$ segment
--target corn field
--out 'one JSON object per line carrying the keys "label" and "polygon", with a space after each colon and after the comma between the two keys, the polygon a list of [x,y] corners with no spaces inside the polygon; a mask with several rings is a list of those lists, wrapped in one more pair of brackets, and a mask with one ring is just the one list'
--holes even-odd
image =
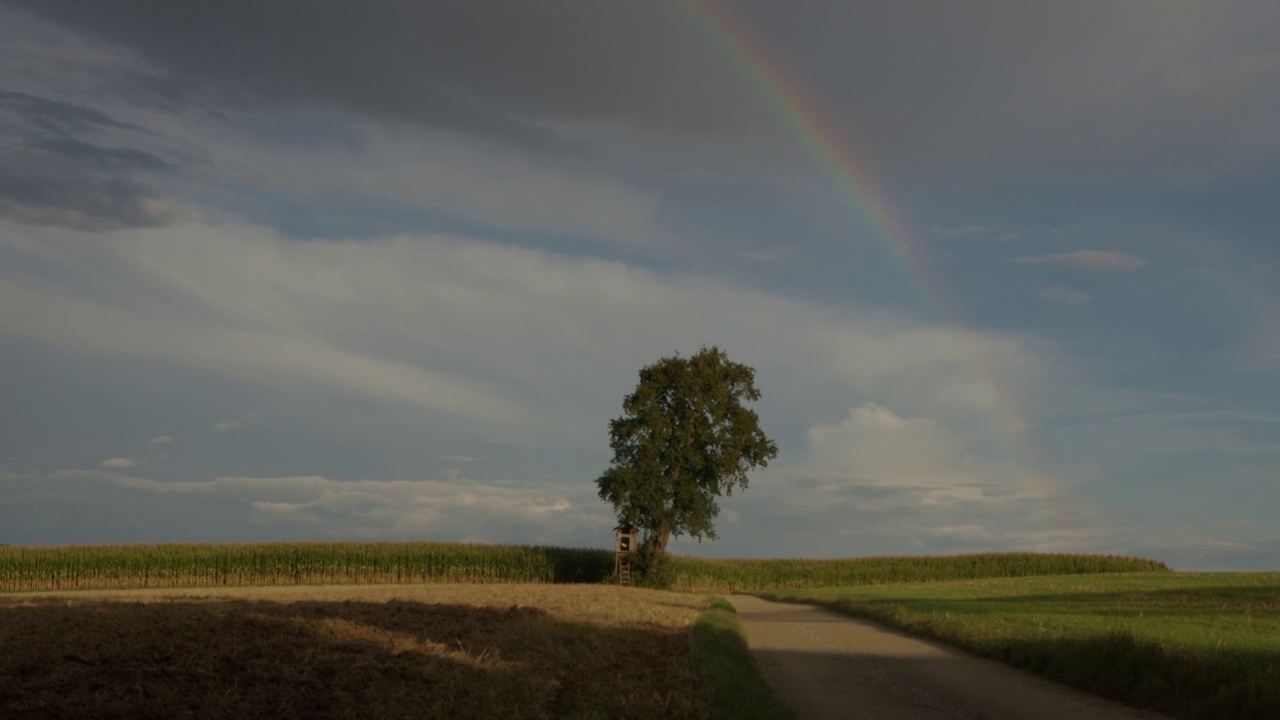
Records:
{"label": "corn field", "polygon": [[[614,560],[611,551],[596,549],[420,542],[416,543],[294,543],[111,545],[38,547],[0,546],[0,591],[299,584],[408,583],[596,583],[610,581]],[[1037,575],[1169,571],[1162,563],[1136,558],[1089,555],[1014,553],[927,557],[893,557],[823,560],[714,560],[668,555],[654,584],[694,592],[725,592]]]}
{"label": "corn field", "polygon": [[387,583],[588,583],[604,581],[613,570],[613,554],[603,550],[448,543],[265,543],[257,544],[183,544],[34,547],[0,547],[0,590],[14,591],[48,589],[127,588],[236,585]]}
{"label": "corn field", "polygon": [[1025,553],[986,553],[982,554],[943,556],[903,556],[824,560],[806,559],[745,559],[715,560],[678,556],[672,556],[663,572],[672,589],[701,592],[725,592],[752,591],[989,578],[1129,572],[1170,572],[1165,564],[1147,559],[1101,555]]}

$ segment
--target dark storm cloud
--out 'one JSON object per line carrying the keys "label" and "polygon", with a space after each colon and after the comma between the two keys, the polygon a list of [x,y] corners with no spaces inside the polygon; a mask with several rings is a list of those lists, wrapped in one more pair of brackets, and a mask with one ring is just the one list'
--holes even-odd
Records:
{"label": "dark storm cloud", "polygon": [[[1280,59],[1273,38],[1280,34],[1280,14],[1273,0],[1028,3],[1018,0],[978,0],[956,4],[908,0],[891,3],[837,1],[712,3],[707,17],[730,18],[716,31],[692,3],[635,3],[574,0],[432,3],[329,0],[0,0],[77,35],[99,39],[142,59],[149,69],[117,92],[182,113],[290,105],[344,111],[382,120],[457,131],[523,148],[576,148],[596,137],[595,155],[620,175],[663,162],[679,170],[714,162],[719,148],[751,156],[738,166],[749,176],[794,164],[799,144],[785,132],[768,85],[742,76],[760,63],[780,71],[789,92],[800,92],[877,177],[892,188],[937,183],[1032,193],[1056,190],[1064,182],[1088,192],[1195,186],[1251,170],[1274,168],[1280,151]],[[663,144],[670,135],[731,134],[732,145]],[[600,127],[643,131],[642,147],[592,132]],[[747,30],[737,48],[727,48],[716,35]]]}
{"label": "dark storm cloud", "polygon": [[0,215],[20,222],[60,226],[98,232],[124,227],[154,227],[172,222],[173,214],[140,177],[172,171],[172,165],[156,155],[138,148],[106,146],[82,138],[115,131],[145,132],[92,108],[18,92],[0,91]]}
{"label": "dark storm cloud", "polygon": [[343,0],[237,0],[217,3],[167,0],[37,0],[11,0],[10,4],[71,29],[123,45],[188,83],[222,85],[247,91],[258,101],[318,103],[376,117],[462,130],[522,144],[555,143],[556,135],[542,121],[615,124],[659,132],[713,133],[740,120],[741,83],[687,9],[677,5],[577,1],[416,3],[382,0],[356,3]]}
{"label": "dark storm cloud", "polygon": [[875,167],[906,174],[948,172],[971,181],[1017,169],[1020,181],[1078,175],[1103,180],[1110,187],[1205,177],[1280,154],[1280,58],[1275,39],[1280,36],[1280,7],[1272,0],[1197,2],[1186,0],[1116,3],[1093,0],[1065,3],[988,0],[954,3],[922,1],[780,3],[752,0],[734,6],[786,69]]}
{"label": "dark storm cloud", "polygon": [[170,168],[169,164],[155,155],[138,149],[105,147],[67,137],[34,140],[27,146],[33,151],[55,156],[76,162],[96,165],[105,168],[163,171]]}
{"label": "dark storm cloud", "polygon": [[155,227],[169,224],[175,219],[174,212],[157,199],[149,187],[125,178],[79,179],[72,177],[33,177],[0,173],[0,216],[25,223],[60,226],[94,232],[103,232],[124,227]]}
{"label": "dark storm cloud", "polygon": [[119,122],[104,113],[86,106],[58,101],[23,93],[0,89],[0,115],[10,116],[9,125],[16,128],[25,123],[33,129],[59,136],[63,136],[107,128],[138,130],[135,126]]}

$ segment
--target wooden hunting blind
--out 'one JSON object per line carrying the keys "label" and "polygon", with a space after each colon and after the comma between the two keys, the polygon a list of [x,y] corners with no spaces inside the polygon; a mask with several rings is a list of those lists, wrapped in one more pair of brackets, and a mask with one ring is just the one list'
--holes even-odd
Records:
{"label": "wooden hunting blind", "polygon": [[618,525],[615,529],[615,573],[619,584],[629,586],[631,582],[631,569],[630,556],[637,548],[638,528],[624,523]]}
{"label": "wooden hunting blind", "polygon": [[638,529],[633,526],[625,524],[620,524],[615,528],[616,536],[616,541],[615,552],[622,553],[629,553],[634,551],[636,547],[636,541]]}

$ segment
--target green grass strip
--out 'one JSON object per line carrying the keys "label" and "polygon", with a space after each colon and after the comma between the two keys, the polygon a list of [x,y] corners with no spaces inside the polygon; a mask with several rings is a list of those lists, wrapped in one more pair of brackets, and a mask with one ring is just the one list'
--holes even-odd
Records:
{"label": "green grass strip", "polygon": [[1019,578],[784,591],[767,594],[772,599],[809,602],[952,645],[1133,706],[1154,709],[1184,720],[1274,720],[1280,717],[1280,573],[1145,573],[1141,574]]}
{"label": "green grass strip", "polygon": [[716,689],[713,705],[721,716],[733,720],[794,720],[795,714],[780,701],[764,680],[748,648],[743,628],[732,605],[720,597],[712,597],[710,609],[696,620],[693,627],[691,660],[697,672],[713,684]]}

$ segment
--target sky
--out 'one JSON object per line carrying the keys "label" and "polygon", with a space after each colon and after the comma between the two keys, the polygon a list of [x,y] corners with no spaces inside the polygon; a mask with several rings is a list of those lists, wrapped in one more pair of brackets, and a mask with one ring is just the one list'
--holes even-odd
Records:
{"label": "sky", "polygon": [[1010,551],[1089,552],[1153,557],[1179,569],[1276,569],[1280,548],[1280,32],[1280,7],[1271,0],[1027,3],[1015,0],[864,2],[341,2],[334,0],[0,0],[0,544],[302,540],[434,540],[611,547],[614,518],[594,484],[609,463],[608,424],[648,363],[715,345],[756,370],[761,425],[781,454],[722,504],[717,541],[675,541],[673,551],[709,557],[836,557]]}

